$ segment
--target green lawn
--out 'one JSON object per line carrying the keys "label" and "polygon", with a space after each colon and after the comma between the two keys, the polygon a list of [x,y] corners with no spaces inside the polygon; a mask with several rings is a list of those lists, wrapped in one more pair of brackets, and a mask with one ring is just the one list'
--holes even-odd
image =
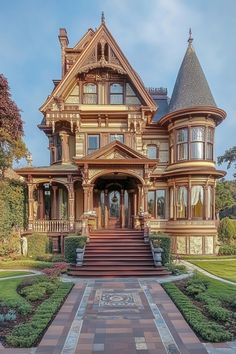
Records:
{"label": "green lawn", "polygon": [[33,274],[33,273],[25,271],[0,271],[0,278],[12,277],[15,276],[28,275]]}
{"label": "green lawn", "polygon": [[0,283],[0,300],[4,301],[4,303],[8,303],[14,301],[12,302],[19,301],[26,302],[26,301],[23,297],[18,294],[16,290],[18,286],[22,281],[25,278],[18,278],[16,279],[12,279],[2,280]]}
{"label": "green lawn", "polygon": [[[190,260],[188,261],[195,265],[209,272],[210,273],[220,277],[231,281],[236,282],[236,260],[232,259],[231,261],[225,260],[227,261],[209,261],[209,262],[197,260]],[[235,287],[235,291],[236,293],[236,289]]]}
{"label": "green lawn", "polygon": [[201,260],[214,260],[235,259],[236,261],[236,255],[220,256],[204,255],[205,256],[197,255],[192,255],[184,256],[184,255],[180,257],[184,260],[190,261]]}
{"label": "green lawn", "polygon": [[42,269],[53,266],[53,263],[51,262],[39,261],[28,259],[24,259],[26,260],[4,260],[0,261],[0,269],[13,269],[20,268],[20,269],[24,268],[31,269]]}

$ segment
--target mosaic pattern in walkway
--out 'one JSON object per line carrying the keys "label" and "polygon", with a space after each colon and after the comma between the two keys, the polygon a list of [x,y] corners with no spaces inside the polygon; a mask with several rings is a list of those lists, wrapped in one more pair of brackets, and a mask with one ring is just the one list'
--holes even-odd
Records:
{"label": "mosaic pattern in walkway", "polygon": [[206,354],[206,350],[192,331],[178,310],[159,284],[154,280],[131,279],[122,281],[112,280],[89,280],[76,284],[52,324],[49,328],[35,353],[72,354],[97,354],[101,353],[112,354],[131,354],[135,353],[144,354],[180,354]]}

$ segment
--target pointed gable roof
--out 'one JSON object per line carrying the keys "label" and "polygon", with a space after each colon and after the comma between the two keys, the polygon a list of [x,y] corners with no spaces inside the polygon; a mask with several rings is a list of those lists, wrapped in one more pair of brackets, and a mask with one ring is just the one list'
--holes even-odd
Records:
{"label": "pointed gable roof", "polygon": [[169,107],[169,112],[173,112],[177,110],[184,109],[189,107],[204,106],[210,106],[217,107],[214,99],[203,71],[194,49],[192,45],[192,39],[190,34],[188,47],[180,68],[176,81],[170,102]]}
{"label": "pointed gable roof", "polygon": [[[93,67],[91,64],[87,65],[88,60],[92,54],[94,49],[100,40],[103,39],[108,43],[112,50],[119,63],[120,72],[127,75],[140,96],[144,100],[145,105],[149,106],[152,111],[156,111],[157,107],[151,96],[147,91],[142,81],[139,76],[131,66],[106,26],[105,22],[102,22],[96,32],[89,31],[78,43],[73,49],[77,49],[81,47],[81,44],[86,44],[81,53],[74,64],[71,68],[62,79],[56,87],[52,93],[47,99],[45,103],[40,107],[40,111],[44,112],[47,108],[54,98],[60,97],[64,91],[67,91],[69,86],[74,82],[78,73],[84,70],[87,71]],[[108,63],[103,63],[104,67],[110,67]],[[87,37],[88,39],[87,44],[86,41]]]}

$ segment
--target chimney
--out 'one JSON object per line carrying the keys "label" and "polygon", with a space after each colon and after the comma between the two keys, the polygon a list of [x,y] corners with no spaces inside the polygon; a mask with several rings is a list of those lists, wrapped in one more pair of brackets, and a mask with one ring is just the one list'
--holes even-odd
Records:
{"label": "chimney", "polygon": [[69,42],[66,29],[64,28],[60,28],[59,31],[59,35],[58,37],[60,42],[61,48],[61,57],[62,73],[62,77],[64,77],[66,70],[65,50],[68,46]]}

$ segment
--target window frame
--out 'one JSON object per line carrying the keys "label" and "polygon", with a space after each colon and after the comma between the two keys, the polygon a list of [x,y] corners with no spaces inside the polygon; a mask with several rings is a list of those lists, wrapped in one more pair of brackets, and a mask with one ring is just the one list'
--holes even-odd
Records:
{"label": "window frame", "polygon": [[[90,105],[94,105],[98,104],[98,87],[96,83],[92,82],[87,82],[83,84],[82,89],[82,100],[83,104]],[[96,88],[96,92],[84,92],[85,87],[90,85],[92,85]],[[85,97],[94,97],[96,98],[96,102],[90,103],[92,102],[88,103],[86,102]]]}
{"label": "window frame", "polygon": [[[124,103],[124,83],[122,82],[111,82],[109,85],[109,104],[112,105],[123,105]],[[122,88],[122,92],[120,93],[113,93],[112,94],[111,89],[113,85],[118,85]],[[122,98],[122,103],[112,103],[112,102],[111,98],[115,96],[123,97]]]}
{"label": "window frame", "polygon": [[[205,190],[203,185],[199,184],[194,184],[193,186],[192,184],[190,191],[189,189],[190,197],[190,216],[191,220],[204,220],[205,218],[205,205],[206,207],[205,200]],[[202,199],[203,197],[202,204],[202,215],[200,216],[194,216],[193,213],[193,209],[196,204],[192,205],[192,196],[193,188],[195,188],[196,187],[201,187],[202,189]]]}
{"label": "window frame", "polygon": [[[150,159],[158,159],[159,157],[159,150],[157,145],[155,144],[148,144],[147,147],[147,157]],[[153,158],[148,156],[148,150],[149,148],[153,148],[154,147],[156,151],[155,156],[157,156]]]}
{"label": "window frame", "polygon": [[[151,218],[161,220],[166,220],[167,218],[167,188],[159,188],[157,189],[152,189],[148,190],[147,201],[147,206],[148,204],[148,198],[150,194],[148,193],[153,193],[154,198],[153,201],[153,216],[151,213],[150,214],[148,209],[148,213],[151,215]],[[158,191],[164,191],[164,217],[161,217],[159,214],[158,216],[157,199],[158,199],[157,197]]]}
{"label": "window frame", "polygon": [[[87,155],[91,154],[96,151],[100,148],[100,134],[87,134]],[[98,144],[97,146],[99,147],[95,148],[90,148],[89,145],[89,138],[91,137],[96,137],[97,139]]]}
{"label": "window frame", "polygon": [[[185,127],[186,128],[181,128],[176,130],[176,160],[179,161],[185,161],[189,160],[189,129]],[[179,142],[178,136],[178,132],[182,131],[180,130],[188,132],[187,133],[187,135],[186,140],[180,141]],[[184,147],[184,150],[186,147],[186,158],[179,158],[179,147]]]}
{"label": "window frame", "polygon": [[[112,134],[114,133],[110,134],[109,139],[110,143],[114,141],[118,141],[124,144],[124,134]],[[122,141],[118,139],[113,139],[112,141],[111,137],[114,136],[122,136]]]}
{"label": "window frame", "polygon": [[[206,132],[206,127],[201,125],[197,126],[191,126],[189,130],[190,130],[189,149],[190,155],[189,153],[190,160],[205,160],[205,150]],[[201,144],[201,149],[202,157],[193,157],[192,153],[193,151],[193,145],[197,145],[195,144]],[[203,131],[203,136],[201,139],[195,138],[193,138],[193,130],[195,129],[202,129]]]}

